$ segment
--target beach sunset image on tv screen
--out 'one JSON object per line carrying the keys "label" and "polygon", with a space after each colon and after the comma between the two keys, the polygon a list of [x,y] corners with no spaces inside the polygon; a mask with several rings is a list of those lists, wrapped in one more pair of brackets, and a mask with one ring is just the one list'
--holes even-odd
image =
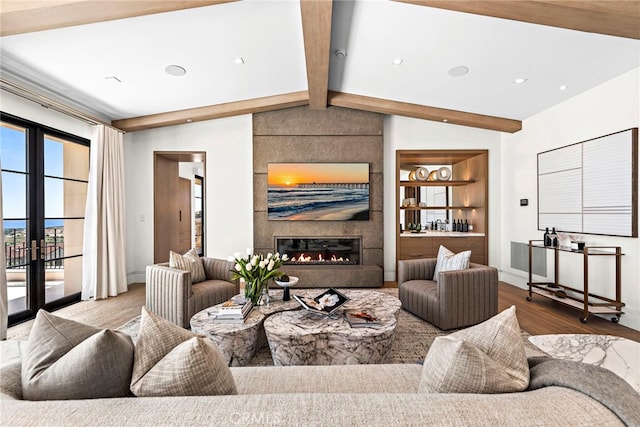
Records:
{"label": "beach sunset image on tv screen", "polygon": [[270,163],[268,167],[268,220],[369,220],[369,163]]}

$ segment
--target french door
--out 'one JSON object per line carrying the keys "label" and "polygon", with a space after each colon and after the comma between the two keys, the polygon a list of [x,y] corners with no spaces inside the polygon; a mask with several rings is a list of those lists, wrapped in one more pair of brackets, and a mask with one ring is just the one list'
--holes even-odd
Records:
{"label": "french door", "polygon": [[89,141],[2,113],[0,132],[0,151],[2,170],[2,182],[4,241],[7,281],[9,325],[34,317],[39,308],[51,310],[79,300],[82,287],[82,252],[85,206],[88,183],[89,161]]}

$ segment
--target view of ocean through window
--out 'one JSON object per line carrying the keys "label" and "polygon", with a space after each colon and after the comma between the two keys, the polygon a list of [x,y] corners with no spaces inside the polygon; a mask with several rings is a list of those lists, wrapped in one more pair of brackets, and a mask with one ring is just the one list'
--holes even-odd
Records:
{"label": "view of ocean through window", "polygon": [[[81,289],[82,267],[82,247],[89,164],[89,148],[88,141],[20,119],[3,115],[0,131],[0,156],[2,171],[2,181],[4,245],[10,322],[26,319],[44,305],[78,294]],[[12,321],[11,315],[19,316]]]}

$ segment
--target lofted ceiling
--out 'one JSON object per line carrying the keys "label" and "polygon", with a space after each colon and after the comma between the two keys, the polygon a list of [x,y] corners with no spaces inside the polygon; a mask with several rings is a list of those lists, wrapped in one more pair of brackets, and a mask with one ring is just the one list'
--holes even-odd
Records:
{"label": "lofted ceiling", "polygon": [[[508,132],[520,131],[522,120],[640,66],[640,2],[635,0],[579,1],[542,1],[508,0],[477,1],[385,0],[323,0],[163,1],[47,0],[35,1],[3,0],[0,5],[0,71],[4,79],[56,99],[130,131],[303,105],[321,109],[331,105],[446,122]],[[172,76],[164,70],[171,64],[186,69],[184,76]],[[513,83],[520,77],[525,83]]]}

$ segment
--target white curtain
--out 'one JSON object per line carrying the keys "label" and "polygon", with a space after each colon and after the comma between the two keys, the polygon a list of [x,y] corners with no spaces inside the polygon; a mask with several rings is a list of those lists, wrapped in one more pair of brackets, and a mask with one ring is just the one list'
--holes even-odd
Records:
{"label": "white curtain", "polygon": [[90,168],[84,231],[83,254],[83,279],[82,300],[93,298],[99,299],[115,296],[127,290],[125,243],[124,188],[124,170],[123,137],[122,133],[103,125],[97,125],[91,143]]}
{"label": "white curtain", "polygon": [[[7,291],[6,268],[4,234],[3,220],[0,220],[0,236],[2,236],[2,242],[0,250],[0,340],[5,340],[7,335],[8,315],[8,302]],[[0,213],[3,213],[2,196],[2,176],[0,172]],[[1,168],[1,158],[0,160],[0,170]]]}

